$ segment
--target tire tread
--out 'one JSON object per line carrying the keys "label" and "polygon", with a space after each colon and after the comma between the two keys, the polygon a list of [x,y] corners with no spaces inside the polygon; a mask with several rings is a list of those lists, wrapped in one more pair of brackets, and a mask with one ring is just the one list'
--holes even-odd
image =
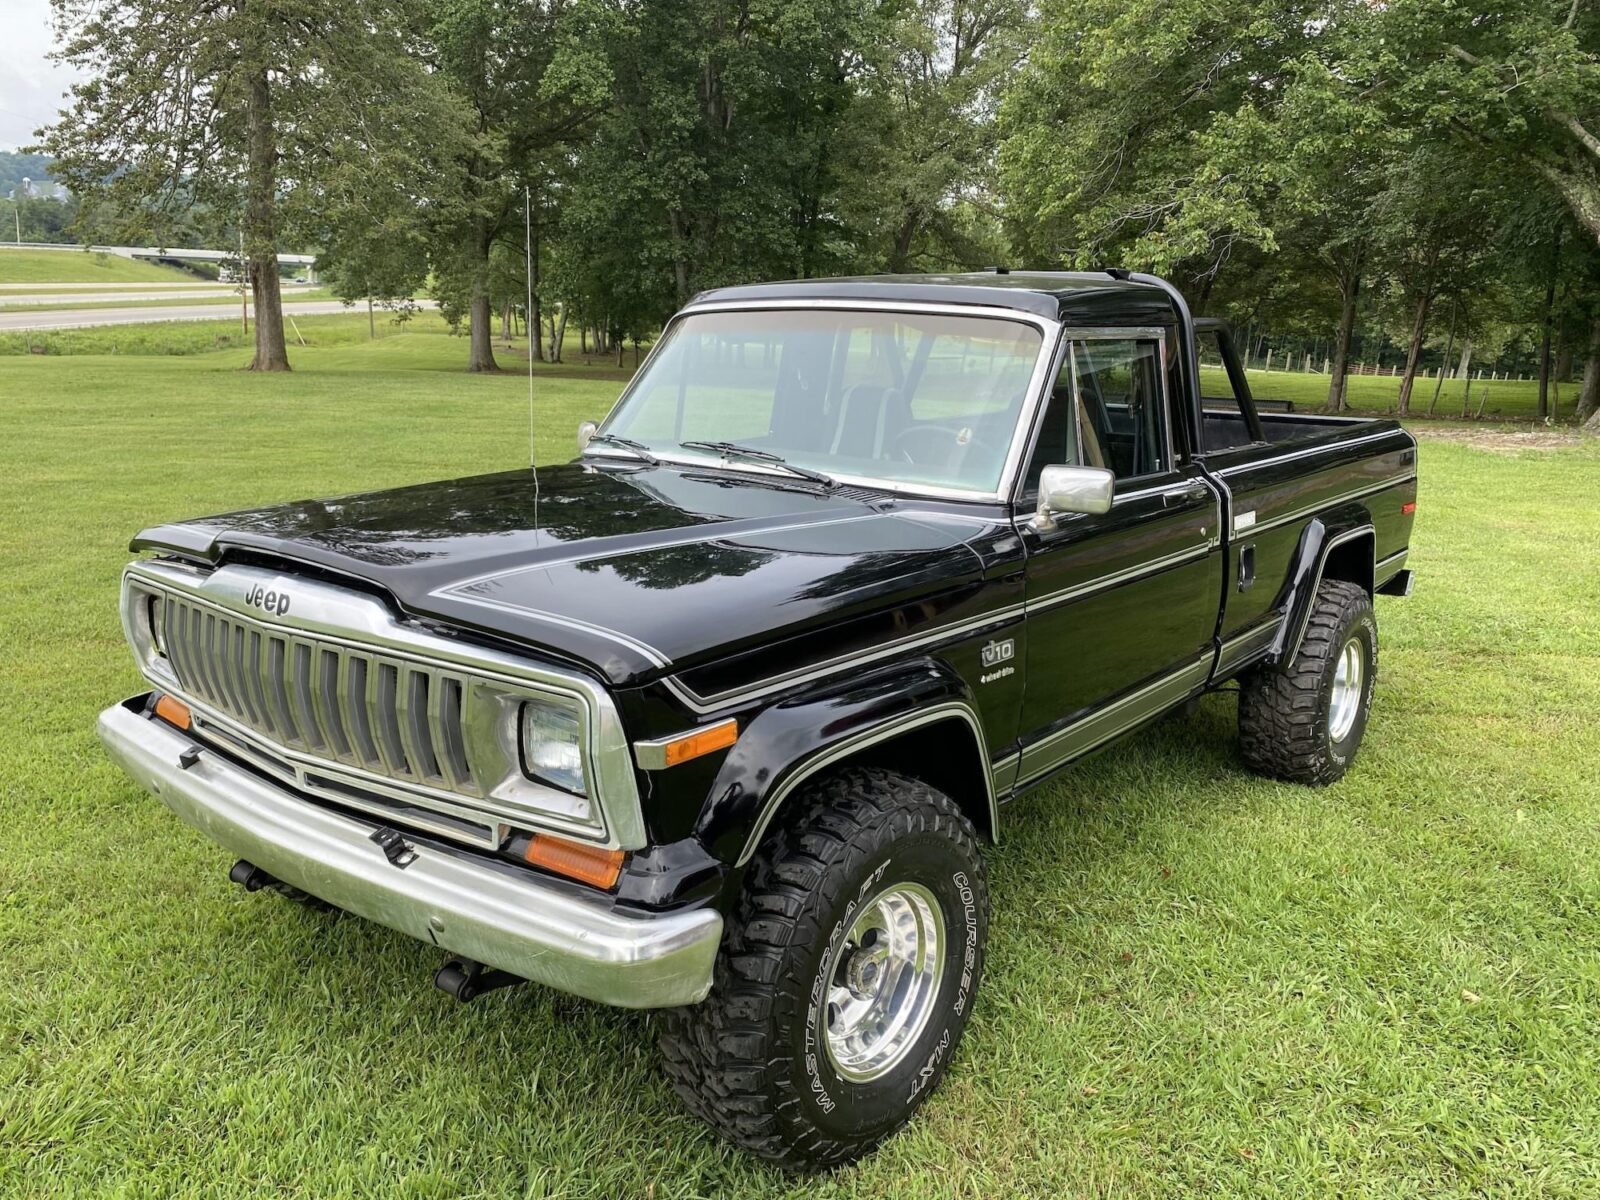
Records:
{"label": "tire tread", "polygon": [[[1266,776],[1314,786],[1330,784],[1342,776],[1345,769],[1330,755],[1325,735],[1322,694],[1330,663],[1341,645],[1344,632],[1361,613],[1372,611],[1371,598],[1361,586],[1341,580],[1324,580],[1318,589],[1302,642],[1292,661],[1282,667],[1262,666],[1240,680],[1238,725],[1240,750],[1248,766]],[[1376,674],[1377,658],[1375,641],[1369,670]]]}
{"label": "tire tread", "polygon": [[773,1012],[803,1010],[810,981],[784,977],[785,952],[800,939],[821,941],[825,936],[813,898],[846,876],[839,868],[882,845],[882,838],[929,832],[952,840],[973,864],[973,887],[987,897],[978,837],[971,823],[949,797],[918,780],[878,768],[852,767],[833,773],[811,787],[792,815],[771,832],[753,862],[718,956],[711,993],[702,1004],[664,1012],[658,1042],[665,1073],[688,1110],[742,1148],[793,1170],[814,1170],[847,1161],[870,1151],[885,1134],[863,1139],[834,1138],[810,1125],[799,1112],[798,1094],[786,1075],[787,1057],[772,1035]]}

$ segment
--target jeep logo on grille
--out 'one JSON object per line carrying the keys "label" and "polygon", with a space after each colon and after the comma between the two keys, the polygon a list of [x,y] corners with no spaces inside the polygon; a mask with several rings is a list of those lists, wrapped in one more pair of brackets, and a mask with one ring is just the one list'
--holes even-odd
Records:
{"label": "jeep logo on grille", "polygon": [[247,604],[278,616],[286,615],[290,607],[290,597],[288,593],[274,590],[268,590],[256,585],[246,592],[244,599]]}

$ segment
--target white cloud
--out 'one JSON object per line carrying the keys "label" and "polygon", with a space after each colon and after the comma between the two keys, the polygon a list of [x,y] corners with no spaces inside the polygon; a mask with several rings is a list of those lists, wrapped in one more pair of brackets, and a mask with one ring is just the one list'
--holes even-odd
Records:
{"label": "white cloud", "polygon": [[6,0],[6,29],[0,40],[0,149],[15,149],[34,142],[34,130],[55,119],[69,85],[80,76],[70,68],[50,61],[47,56],[54,47],[49,0]]}

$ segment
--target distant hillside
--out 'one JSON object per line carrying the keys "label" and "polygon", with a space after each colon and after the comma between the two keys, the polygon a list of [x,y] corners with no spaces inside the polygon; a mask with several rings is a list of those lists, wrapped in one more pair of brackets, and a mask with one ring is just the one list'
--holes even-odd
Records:
{"label": "distant hillside", "polygon": [[9,151],[0,151],[0,196],[8,196],[26,177],[36,185],[53,183],[48,169],[50,160],[47,156]]}
{"label": "distant hillside", "polygon": [[36,283],[44,286],[57,283],[80,282],[115,284],[150,282],[197,282],[201,276],[160,264],[123,258],[106,253],[85,251],[9,249],[0,240],[0,283]]}

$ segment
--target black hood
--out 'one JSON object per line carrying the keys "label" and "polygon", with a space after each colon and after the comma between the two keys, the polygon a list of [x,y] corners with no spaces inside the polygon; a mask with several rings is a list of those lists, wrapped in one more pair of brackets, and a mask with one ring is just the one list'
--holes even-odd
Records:
{"label": "black hood", "polygon": [[405,615],[432,618],[538,646],[589,664],[618,684],[707,663],[816,628],[946,592],[982,577],[979,556],[967,545],[987,524],[942,505],[846,489],[824,491],[778,479],[666,466],[650,469],[574,463],[533,472],[520,470],[330,499],[299,501],[148,529],[133,540],[135,550],[169,551],[216,564],[234,558],[308,564],[387,592]]}

